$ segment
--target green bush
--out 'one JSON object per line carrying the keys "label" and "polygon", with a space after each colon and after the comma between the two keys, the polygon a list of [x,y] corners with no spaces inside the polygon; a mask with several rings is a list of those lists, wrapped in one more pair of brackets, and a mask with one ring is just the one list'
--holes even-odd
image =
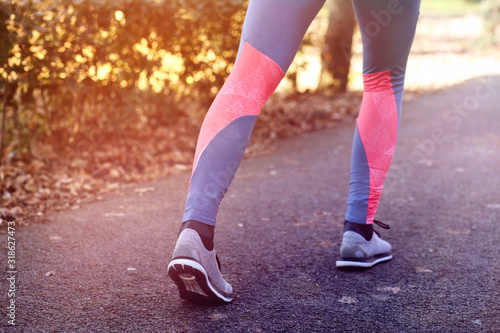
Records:
{"label": "green bush", "polygon": [[94,135],[114,136],[130,129],[140,129],[143,125],[154,126],[159,123],[170,123],[187,111],[187,103],[208,104],[222,85],[236,57],[246,1],[240,0],[75,0],[71,1],[45,0],[12,0],[0,2],[0,43],[1,141],[2,163],[17,158],[30,159],[30,142],[35,139],[44,140],[48,138],[64,147],[77,145],[82,141],[95,140]]}

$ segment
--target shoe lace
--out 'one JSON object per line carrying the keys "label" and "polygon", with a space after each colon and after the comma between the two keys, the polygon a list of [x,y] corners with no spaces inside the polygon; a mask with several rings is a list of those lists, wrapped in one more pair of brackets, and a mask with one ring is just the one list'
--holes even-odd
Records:
{"label": "shoe lace", "polygon": [[[389,225],[377,220],[374,220],[374,224],[375,224],[384,229],[390,229],[390,226]],[[380,237],[381,237],[380,233],[375,230],[373,231]]]}

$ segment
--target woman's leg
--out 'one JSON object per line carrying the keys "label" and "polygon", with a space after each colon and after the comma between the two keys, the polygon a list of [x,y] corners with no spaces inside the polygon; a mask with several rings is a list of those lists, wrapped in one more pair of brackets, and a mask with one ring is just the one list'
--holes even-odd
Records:
{"label": "woman's leg", "polygon": [[256,120],[264,104],[274,91],[286,72],[296,53],[308,26],[323,4],[324,0],[250,0],[244,24],[238,57],[231,74],[214,101],[205,118],[199,137],[195,154],[192,173],[183,221],[193,220],[215,226],[218,208],[238,168],[253,129]]}
{"label": "woman's leg", "polygon": [[[364,90],[361,108],[356,123],[352,154],[351,178],[345,227],[344,231],[354,231],[363,236],[366,241],[372,240],[374,217],[379,203],[384,181],[394,154],[398,132],[402,101],[406,65],[414,35],[419,12],[420,0],[352,0],[362,36],[363,46],[363,72]],[[354,256],[355,249],[344,246],[341,257]],[[380,243],[380,251],[390,253],[390,245]],[[391,259],[391,255],[387,254],[384,258]],[[344,234],[346,243],[350,238]]]}
{"label": "woman's leg", "polygon": [[201,129],[194,158],[193,167],[181,230],[174,253],[174,258],[169,267],[169,274],[179,287],[181,297],[195,301],[204,300],[231,301],[232,289],[224,280],[217,266],[213,246],[213,231],[219,206],[239,166],[257,118],[264,104],[274,91],[286,72],[296,53],[304,35],[312,20],[323,5],[324,0],[250,0],[243,28],[239,52],[234,68],[209,110]]}

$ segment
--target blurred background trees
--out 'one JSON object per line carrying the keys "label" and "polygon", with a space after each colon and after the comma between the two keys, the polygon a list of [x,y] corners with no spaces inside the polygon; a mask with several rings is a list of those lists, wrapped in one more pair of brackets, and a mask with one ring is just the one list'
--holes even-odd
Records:
{"label": "blurred background trees", "polygon": [[351,0],[328,0],[328,24],[321,56],[322,62],[322,67],[318,84],[319,90],[328,90],[336,92],[343,92],[347,90],[348,78],[352,54],[351,52],[353,36],[356,23],[355,17]]}
{"label": "blurred background trees", "polygon": [[35,138],[49,138],[62,145],[77,146],[80,140],[91,140],[94,133],[112,136],[147,122],[153,126],[157,123],[167,124],[183,114],[185,102],[207,104],[214,96],[226,77],[236,56],[244,13],[243,1],[147,0],[80,0],[68,1],[46,0],[11,0],[0,2],[0,87],[1,133],[0,138],[1,161],[7,161],[12,158],[30,159],[31,150],[30,142]]}

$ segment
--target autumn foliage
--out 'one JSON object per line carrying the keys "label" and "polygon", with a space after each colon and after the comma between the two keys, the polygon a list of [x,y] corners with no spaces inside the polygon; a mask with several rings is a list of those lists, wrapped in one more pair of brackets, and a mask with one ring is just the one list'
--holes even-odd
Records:
{"label": "autumn foliage", "polygon": [[1,158],[4,163],[14,159],[31,159],[33,140],[51,139],[63,148],[76,149],[96,142],[96,136],[111,137],[125,131],[159,123],[169,123],[185,113],[185,103],[208,103],[214,96],[226,77],[236,56],[245,6],[244,1],[148,0],[90,0],[58,1],[12,0],[0,2],[0,104],[2,112]]}
{"label": "autumn foliage", "polygon": [[227,1],[165,0],[76,0],[70,1],[48,0],[12,0],[0,2],[0,221],[43,214],[49,207],[56,210],[79,206],[83,202],[98,200],[105,193],[118,188],[119,184],[158,177],[174,170],[186,170],[192,157],[197,129],[210,102],[224,82],[236,57],[246,2],[242,0]]}

